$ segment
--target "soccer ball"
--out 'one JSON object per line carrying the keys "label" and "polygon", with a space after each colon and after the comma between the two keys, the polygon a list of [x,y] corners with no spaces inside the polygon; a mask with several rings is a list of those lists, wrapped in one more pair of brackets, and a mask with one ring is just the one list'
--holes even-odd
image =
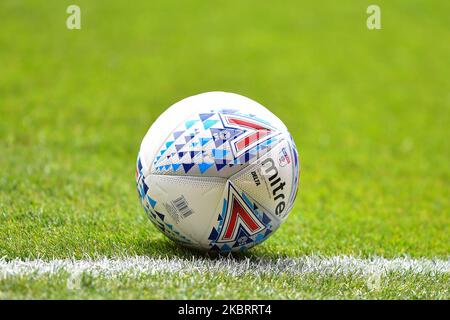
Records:
{"label": "soccer ball", "polygon": [[187,247],[222,252],[243,251],[267,239],[286,219],[293,206],[297,191],[299,176],[299,160],[294,142],[285,125],[267,109],[253,100],[233,93],[209,92],[190,97],[175,103],[156,120],[143,139],[138,156],[136,173],[137,187],[141,202],[148,216],[155,226],[169,238]]}

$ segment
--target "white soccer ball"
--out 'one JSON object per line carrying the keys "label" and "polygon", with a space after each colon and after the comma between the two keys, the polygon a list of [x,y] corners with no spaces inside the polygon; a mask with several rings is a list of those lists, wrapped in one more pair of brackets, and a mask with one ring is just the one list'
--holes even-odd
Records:
{"label": "white soccer ball", "polygon": [[138,156],[136,177],[139,196],[147,215],[156,227],[172,240],[192,248],[222,252],[243,251],[267,239],[286,219],[293,206],[297,191],[299,176],[299,159],[294,142],[283,122],[263,106],[248,98],[233,93],[209,92],[189,97],[176,103],[166,110],[153,124],[143,139]]}

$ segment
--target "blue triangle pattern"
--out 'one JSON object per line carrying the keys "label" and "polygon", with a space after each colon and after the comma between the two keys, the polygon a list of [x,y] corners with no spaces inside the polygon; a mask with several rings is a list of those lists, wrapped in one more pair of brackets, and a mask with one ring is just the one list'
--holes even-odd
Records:
{"label": "blue triangle pattern", "polygon": [[201,173],[203,174],[205,172],[215,163],[202,163],[198,165]]}
{"label": "blue triangle pattern", "polygon": [[243,193],[241,193],[241,195],[245,203],[251,208],[252,206],[252,204],[249,198]]}
{"label": "blue triangle pattern", "polygon": [[259,242],[260,241],[264,239],[264,235],[261,233],[259,233],[256,237],[255,241]]}
{"label": "blue triangle pattern", "polygon": [[224,149],[212,149],[212,154],[214,158],[222,159],[225,158],[228,153],[228,150]]}
{"label": "blue triangle pattern", "polygon": [[207,128],[208,129],[217,123],[220,120],[205,120],[203,123],[203,125],[206,131]]}
{"label": "blue triangle pattern", "polygon": [[191,134],[192,135],[185,136],[185,139],[186,143],[193,139],[195,135]]}
{"label": "blue triangle pattern", "polygon": [[203,122],[215,114],[213,113],[202,113],[204,114],[199,114],[199,115],[200,118]]}
{"label": "blue triangle pattern", "polygon": [[167,141],[169,142],[165,142],[167,143],[165,144],[167,149],[172,145],[174,141]]}
{"label": "blue triangle pattern", "polygon": [[146,195],[148,190],[149,189],[144,180],[142,180],[142,183],[143,195]]}
{"label": "blue triangle pattern", "polygon": [[141,197],[142,198],[144,198],[147,193],[148,189],[148,186],[146,185],[144,180],[142,178],[142,187],[140,191]]}
{"label": "blue triangle pattern", "polygon": [[[156,213],[161,220],[164,221],[164,218],[165,216],[157,211],[156,212]],[[161,226],[163,226],[162,224]]]}
{"label": "blue triangle pattern", "polygon": [[207,144],[208,142],[212,140],[212,138],[200,138],[200,142],[201,146],[203,146]]}
{"label": "blue triangle pattern", "polygon": [[184,133],[182,132],[184,131],[175,131],[177,132],[173,132],[173,135],[175,140]]}
{"label": "blue triangle pattern", "polygon": [[208,238],[208,240],[216,240],[219,234],[218,233],[216,229],[214,228],[213,228]]}
{"label": "blue triangle pattern", "polygon": [[185,172],[186,173],[196,164],[192,163],[187,164],[183,163],[182,165]]}
{"label": "blue triangle pattern", "polygon": [[248,233],[241,227],[243,226],[240,226],[236,237],[236,241],[234,245],[232,246],[235,247],[242,246],[253,242]]}
{"label": "blue triangle pattern", "polygon": [[189,121],[185,121],[185,125],[187,129],[191,128],[198,120],[187,120]]}
{"label": "blue triangle pattern", "polygon": [[224,199],[222,210],[222,213],[221,214],[223,218],[225,217],[227,209],[227,205],[228,201],[227,199]]}
{"label": "blue triangle pattern", "polygon": [[270,218],[265,214],[263,212],[263,215],[262,222],[266,225],[271,222]]}
{"label": "blue triangle pattern", "polygon": [[220,139],[216,139],[215,141],[214,139],[215,146],[218,147],[219,147],[224,144],[227,140]]}
{"label": "blue triangle pattern", "polygon": [[193,158],[201,151],[190,151],[190,157]]}
{"label": "blue triangle pattern", "polygon": [[147,194],[147,198],[149,202],[153,209],[154,208],[155,208],[157,202],[149,196]]}
{"label": "blue triangle pattern", "polygon": [[215,164],[217,171],[219,171],[226,166],[227,166],[226,162],[224,165],[223,163],[221,164],[217,163]]}
{"label": "blue triangle pattern", "polygon": [[175,146],[176,150],[178,151],[185,146],[183,145],[178,144],[176,145]]}

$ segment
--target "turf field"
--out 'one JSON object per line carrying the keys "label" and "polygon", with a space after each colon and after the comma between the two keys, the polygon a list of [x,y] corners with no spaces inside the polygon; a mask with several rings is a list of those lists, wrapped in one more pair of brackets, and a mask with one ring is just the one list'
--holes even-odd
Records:
{"label": "turf field", "polygon": [[[206,1],[37,1],[1,0],[0,5],[0,298],[211,298],[328,299],[359,298],[450,299],[450,29],[448,1],[375,1],[382,9],[382,30],[366,29],[366,7],[374,1]],[[299,194],[290,218],[269,240],[245,254],[224,258],[205,257],[176,246],[156,230],[147,219],[137,199],[134,176],[135,162],[141,139],[156,117],[174,102],[193,94],[216,90],[236,92],[257,100],[285,121],[296,141],[302,165]],[[67,5],[74,3],[81,7],[81,30],[66,29]]]}

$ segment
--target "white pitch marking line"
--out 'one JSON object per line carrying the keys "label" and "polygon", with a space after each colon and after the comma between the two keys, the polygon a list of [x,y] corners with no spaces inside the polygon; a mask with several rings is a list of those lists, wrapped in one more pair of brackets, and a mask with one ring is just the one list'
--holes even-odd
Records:
{"label": "white pitch marking line", "polygon": [[332,257],[306,256],[295,258],[280,258],[275,260],[266,258],[248,258],[240,259],[226,258],[210,259],[204,258],[154,257],[139,256],[116,258],[105,258],[81,260],[66,259],[48,260],[22,260],[18,259],[8,260],[0,257],[0,279],[9,277],[26,276],[37,277],[47,275],[54,275],[64,272],[70,275],[78,275],[85,272],[93,276],[111,278],[124,274],[131,276],[148,275],[165,273],[174,274],[214,273],[221,272],[232,276],[247,275],[298,275],[316,273],[323,275],[339,275],[352,274],[364,276],[370,276],[374,274],[385,274],[389,272],[398,272],[404,274],[415,274],[434,275],[450,272],[450,260],[401,257],[390,259],[379,257],[361,258],[350,256],[341,255]]}

